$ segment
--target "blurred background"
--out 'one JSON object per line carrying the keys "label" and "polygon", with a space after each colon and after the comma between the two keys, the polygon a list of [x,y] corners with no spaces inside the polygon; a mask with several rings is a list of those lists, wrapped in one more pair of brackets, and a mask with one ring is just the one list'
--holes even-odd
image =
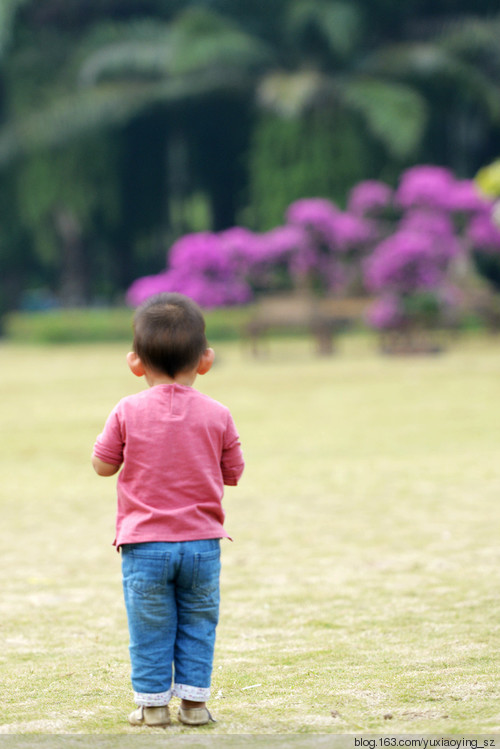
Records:
{"label": "blurred background", "polygon": [[[138,278],[152,278],[197,297],[196,289],[186,281],[203,257],[216,254],[201,271],[205,285],[216,281],[227,288],[244,280],[246,287],[228,297],[201,298],[208,308],[253,301],[255,294],[308,287],[311,292],[381,296],[371,319],[376,326],[395,325],[419,292],[420,307],[436,312],[428,293],[439,288],[441,305],[458,299],[467,284],[443,279],[443,258],[438,259],[440,282],[427,278],[402,287],[372,266],[364,286],[337,263],[321,264],[319,254],[366,257],[401,228],[401,210],[434,209],[446,193],[447,241],[468,241],[468,265],[460,274],[473,273],[475,287],[496,298],[500,277],[500,233],[479,218],[492,217],[498,184],[488,171],[487,202],[464,206],[451,188],[464,192],[482,170],[493,169],[500,154],[500,14],[496,0],[165,0],[0,0],[0,308],[4,321],[12,311],[117,307],[140,300],[145,292],[129,294]],[[366,182],[389,189],[391,197],[379,203],[376,229],[372,208],[355,206],[353,189]],[[185,236],[205,240],[177,255],[176,276],[164,278],[172,251]],[[413,176],[421,187],[418,198],[401,197],[405,173]],[[372,223],[343,225],[343,245],[333,216]],[[303,233],[275,235],[274,230],[292,225]],[[430,253],[429,242],[411,255],[414,260]],[[217,260],[230,254],[231,268],[220,268]],[[248,235],[226,235],[233,227],[243,227]],[[213,240],[231,237],[231,249]],[[419,222],[413,219],[412,232],[419,234]],[[312,235],[318,245],[310,259]],[[256,247],[255,237],[269,241]]]}

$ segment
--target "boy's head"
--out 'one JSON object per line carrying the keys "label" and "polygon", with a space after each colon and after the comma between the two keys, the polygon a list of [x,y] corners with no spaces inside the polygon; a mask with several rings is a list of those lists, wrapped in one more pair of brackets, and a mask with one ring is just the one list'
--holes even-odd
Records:
{"label": "boy's head", "polygon": [[173,379],[180,373],[189,371],[197,368],[202,357],[207,350],[207,342],[205,334],[205,323],[202,312],[196,303],[181,294],[173,293],[164,293],[152,297],[137,309],[134,318],[134,351],[146,368],[158,373],[164,374]]}

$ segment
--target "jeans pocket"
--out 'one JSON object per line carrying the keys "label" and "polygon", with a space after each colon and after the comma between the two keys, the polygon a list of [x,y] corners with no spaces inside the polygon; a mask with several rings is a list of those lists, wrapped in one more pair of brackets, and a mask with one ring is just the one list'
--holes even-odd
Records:
{"label": "jeans pocket", "polygon": [[220,549],[204,552],[198,552],[194,555],[193,570],[193,590],[206,594],[212,594],[218,591],[221,566],[220,556],[221,558]]}
{"label": "jeans pocket", "polygon": [[162,591],[164,587],[167,574],[168,564],[168,554],[156,555],[152,555],[130,550],[123,558],[122,564],[124,585],[128,587],[140,596],[146,597]]}

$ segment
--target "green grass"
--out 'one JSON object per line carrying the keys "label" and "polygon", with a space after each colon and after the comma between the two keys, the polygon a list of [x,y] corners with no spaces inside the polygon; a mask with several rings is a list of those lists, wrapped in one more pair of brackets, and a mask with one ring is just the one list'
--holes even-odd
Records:
{"label": "green grass", "polygon": [[[132,336],[131,310],[125,306],[112,308],[58,309],[41,312],[13,312],[5,316],[4,325],[4,332],[7,339],[12,342],[46,344],[110,342],[122,342],[130,341]],[[238,339],[252,312],[252,306],[213,310],[206,314],[207,332],[211,340],[224,341]]]}
{"label": "green grass", "polygon": [[[392,359],[378,355],[370,338],[344,337],[336,358],[313,358],[309,341],[272,341],[267,358],[255,360],[239,344],[219,344],[217,366],[197,385],[231,408],[242,436],[248,468],[240,486],[226,492],[227,529],[235,541],[223,543],[222,602],[211,703],[218,724],[196,730],[197,738],[220,734],[499,733],[500,729],[499,654],[500,631],[500,466],[500,340],[465,337],[440,357]],[[0,428],[1,494],[0,694],[2,734],[145,734],[127,725],[126,716],[132,707],[126,630],[118,556],[112,547],[116,480],[95,477],[89,463],[93,441],[116,400],[143,385],[125,367],[126,344],[37,347],[4,344],[0,347],[2,403]],[[191,730],[176,723],[167,730],[168,736],[192,735]],[[162,728],[147,732],[161,740]]]}

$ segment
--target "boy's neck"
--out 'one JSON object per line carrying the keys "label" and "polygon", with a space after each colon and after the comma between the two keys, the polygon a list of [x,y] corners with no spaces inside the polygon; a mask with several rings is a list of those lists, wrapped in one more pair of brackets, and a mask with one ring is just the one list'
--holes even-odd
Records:
{"label": "boy's neck", "polygon": [[186,386],[192,386],[196,378],[196,371],[182,372],[177,375],[173,378],[171,378],[167,375],[163,373],[147,370],[145,373],[145,378],[148,383],[149,387],[153,387],[157,385],[168,384],[176,384]]}

